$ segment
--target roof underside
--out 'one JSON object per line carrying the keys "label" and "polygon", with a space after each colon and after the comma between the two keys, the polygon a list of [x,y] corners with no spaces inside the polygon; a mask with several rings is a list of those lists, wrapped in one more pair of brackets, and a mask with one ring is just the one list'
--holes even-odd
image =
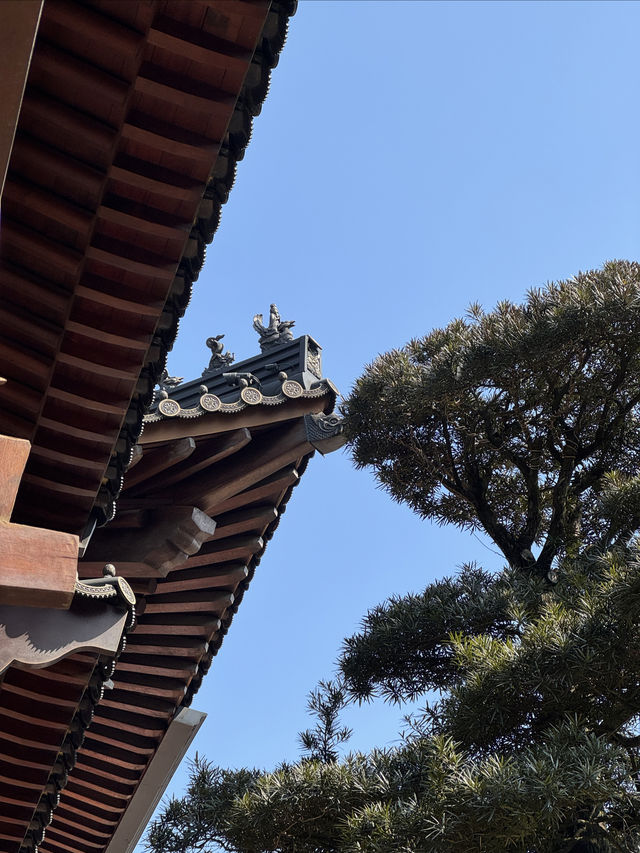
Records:
{"label": "roof underside", "polygon": [[[227,416],[222,433],[218,414],[205,414],[196,420],[174,421],[182,436],[160,439],[162,423],[151,424],[144,430],[145,445],[127,479],[115,521],[97,533],[79,570],[82,576],[92,576],[110,553],[120,574],[127,577],[138,598],[139,619],[113,676],[114,686],[99,704],[40,853],[103,853],[178,708],[189,705],[224,638],[290,496],[314,450],[308,439],[304,413],[321,413],[333,405],[333,390],[327,383],[324,395],[286,402],[276,410],[262,407],[263,425],[247,427],[248,413]],[[179,552],[188,537],[194,535],[191,510],[199,506],[206,521],[214,519],[217,526],[181,557]],[[170,527],[185,509],[186,524]],[[194,426],[200,433],[191,437]]]}
{"label": "roof underside", "polygon": [[236,161],[241,158],[284,37],[292,3],[261,0],[85,0],[46,0],[36,43],[3,198],[0,347],[7,383],[2,390],[0,432],[30,440],[33,447],[12,520],[77,533],[84,529],[92,513],[99,523],[110,518],[142,419],[188,299],[233,180]]}

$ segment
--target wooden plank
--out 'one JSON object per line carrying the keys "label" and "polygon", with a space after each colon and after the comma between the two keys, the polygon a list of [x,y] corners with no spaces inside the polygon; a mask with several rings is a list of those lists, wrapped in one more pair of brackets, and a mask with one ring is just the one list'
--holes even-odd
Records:
{"label": "wooden plank", "polygon": [[[117,823],[122,809],[126,808],[127,798],[120,798],[114,802],[101,801],[99,815],[97,812],[95,800],[79,795],[76,791],[72,797],[65,797],[59,812],[57,812],[58,820],[64,816],[60,823],[67,828],[73,826],[88,834],[91,841],[97,840],[98,836],[108,840]],[[73,803],[79,803],[75,807]]]}
{"label": "wooden plank", "polygon": [[[146,764],[145,758],[130,755],[129,761],[122,750],[119,755],[114,754],[114,750],[106,750],[102,749],[100,744],[96,744],[92,749],[87,740],[82,749],[82,754],[83,758],[91,759],[98,766],[105,766],[118,767],[124,770],[134,770],[139,772]],[[170,703],[165,701],[153,698],[156,704],[162,704],[164,713],[170,714],[172,708],[175,708],[175,703]],[[51,827],[47,831],[47,835],[50,836],[52,832]],[[150,702],[152,697],[148,697]],[[97,851],[101,848],[96,847]]]}
{"label": "wooden plank", "polygon": [[12,301],[12,295],[7,289],[0,311],[0,331],[5,338],[10,337],[14,340],[21,341],[29,341],[30,346],[50,357],[56,353],[63,330],[63,326],[52,322],[47,318],[39,316],[20,303],[16,304]]}
{"label": "wooden plank", "polygon": [[[130,733],[123,729],[115,737],[110,730],[105,731],[97,720],[90,730],[92,739],[98,741],[121,748],[128,748],[141,755],[151,754],[157,747],[157,737],[146,737]],[[149,679],[148,684],[145,679],[144,688],[155,688],[161,691],[181,694],[184,688],[184,681],[173,679]]]}
{"label": "wooden plank", "polygon": [[17,493],[30,450],[30,443],[26,440],[4,436],[0,436],[0,471],[2,475],[0,479],[0,521],[9,521],[14,506]]}
{"label": "wooden plank", "polygon": [[[135,471],[129,470],[125,476],[124,488],[129,489],[142,481],[147,480],[190,457],[196,449],[196,444],[193,438],[187,437],[170,442],[161,448],[147,451],[136,466]],[[163,476],[162,481],[167,482]],[[171,479],[171,473],[167,476]]]}
{"label": "wooden plank", "polygon": [[157,645],[142,643],[139,635],[137,643],[134,639],[133,635],[129,635],[127,643],[127,650],[126,654],[136,661],[144,658],[159,659],[174,657],[181,659],[199,660],[208,649],[209,643],[198,638],[172,636],[171,645]]}
{"label": "wooden plank", "polygon": [[168,643],[172,643],[174,635],[190,638],[200,638],[209,637],[220,628],[220,619],[212,613],[207,620],[202,613],[202,620],[189,622],[170,620],[164,615],[159,619],[154,619],[146,623],[138,622],[135,630],[137,635],[151,635],[156,641],[166,637]]}
{"label": "wooden plank", "polygon": [[67,47],[87,59],[95,61],[92,51],[92,41],[108,45],[108,51],[111,55],[136,56],[143,39],[142,35],[85,5],[78,5],[68,0],[56,0],[56,2],[47,6],[44,23],[54,25],[57,38],[62,40],[63,47]]}
{"label": "wooden plank", "polygon": [[106,414],[114,415],[121,418],[126,413],[128,401],[124,400],[117,404],[108,403],[100,399],[90,399],[85,395],[73,393],[66,391],[51,385],[48,390],[47,395],[49,398],[57,400],[74,407],[84,410],[88,405],[92,410]]}
{"label": "wooden plank", "polygon": [[168,17],[157,18],[148,35],[148,44],[161,48],[175,54],[188,57],[191,61],[218,68],[228,69],[238,74],[244,74],[252,58],[252,52],[244,48]]}
{"label": "wooden plank", "polygon": [[[170,283],[172,282],[176,271],[177,263],[169,262],[165,260],[160,261],[156,264],[152,264],[134,260],[126,256],[124,246],[121,254],[103,250],[91,245],[86,251],[86,258],[122,271],[136,274]],[[101,339],[104,333],[100,332]]]}
{"label": "wooden plank", "polygon": [[2,273],[2,287],[7,299],[14,304],[19,304],[33,316],[38,316],[48,323],[55,324],[57,328],[61,328],[65,321],[69,305],[70,295],[69,291],[63,288],[56,287],[52,282],[27,274],[26,270],[13,267],[3,262]]}
{"label": "wooden plank", "polygon": [[187,564],[188,570],[195,567],[237,560],[248,562],[252,555],[261,551],[264,547],[264,543],[261,537],[255,536],[238,536],[218,541],[214,541],[203,547],[198,554],[190,558]]}
{"label": "wooden plank", "polygon": [[[133,488],[142,478],[133,483],[125,477],[124,489],[131,490],[130,495],[145,494],[156,489],[166,490],[169,486],[186,479],[205,468],[210,467],[245,447],[251,440],[251,433],[245,427],[198,444],[197,448],[191,457],[187,465],[181,465],[170,472],[158,477],[150,475],[138,488]],[[147,450],[147,454],[153,453],[164,454],[167,444]],[[192,443],[196,446],[193,438],[188,438]]]}
{"label": "wooden plank", "polygon": [[134,350],[144,354],[147,350],[149,345],[149,336],[146,335],[141,338],[136,338],[132,336],[124,336],[111,332],[107,332],[101,329],[74,321],[69,320],[67,323],[67,332],[77,334],[87,338],[95,343],[96,338],[100,339],[101,344],[108,344],[129,350]]}
{"label": "wooden plank", "polygon": [[[103,458],[99,459],[89,459],[75,453],[67,453],[39,445],[35,445],[32,450],[32,454],[33,458],[43,460],[47,462],[73,466],[94,471],[103,474],[105,467],[105,463]],[[65,446],[69,447],[68,441]]]}
{"label": "wooden plank", "polygon": [[99,201],[104,180],[104,173],[69,156],[52,148],[43,142],[22,135],[15,145],[12,157],[12,172],[26,178],[60,196],[69,200],[90,211],[94,210]]}
{"label": "wooden plank", "polygon": [[230,598],[226,605],[222,599],[211,608],[200,611],[160,612],[145,612],[144,617],[144,628],[148,630],[154,625],[159,636],[173,631],[179,633],[183,631],[187,633],[186,629],[191,628],[204,631],[209,630],[214,621],[221,616],[226,608],[234,602]]}
{"label": "wooden plank", "polygon": [[252,530],[262,531],[278,517],[278,512],[274,505],[261,505],[234,511],[216,516],[216,529],[214,540],[222,539]]}
{"label": "wooden plank", "polygon": [[305,423],[301,420],[276,432],[266,433],[255,439],[239,460],[234,458],[219,464],[213,472],[203,471],[190,478],[187,482],[175,486],[169,491],[156,491],[157,496],[171,496],[174,501],[198,505],[205,511],[257,483],[308,453],[313,452],[313,448],[307,439]]}
{"label": "wooden plank", "polygon": [[248,576],[248,567],[241,563],[231,563],[220,566],[206,566],[176,570],[170,574],[169,578],[161,583],[157,589],[158,594],[175,593],[191,590],[204,590],[208,588],[222,589],[226,587],[234,588]]}
{"label": "wooden plank", "polygon": [[111,162],[118,137],[115,129],[34,89],[27,87],[20,117],[20,128],[41,141],[55,140],[55,148],[91,166],[106,170]]}
{"label": "wooden plank", "polygon": [[212,116],[219,115],[228,117],[234,109],[237,97],[184,74],[177,73],[145,61],[141,67],[135,86],[136,91],[157,98],[180,108]]}
{"label": "wooden plank", "polygon": [[110,530],[108,526],[95,532],[87,551],[86,558],[83,562],[89,572],[96,571],[107,562],[113,562],[125,576],[142,577],[163,577],[175,567],[186,562],[189,556],[197,552],[205,541],[213,537],[215,530],[215,522],[195,506],[179,506],[159,507],[149,513],[144,530],[124,531],[120,529]]}
{"label": "wooden plank", "polygon": [[61,197],[53,195],[50,191],[41,189],[17,178],[12,178],[6,182],[3,198],[3,209],[26,223],[30,221],[33,211],[37,211],[39,221],[46,220],[47,226],[47,233],[60,235],[64,228],[64,236],[68,237],[66,243],[70,248],[82,251],[89,239],[93,222],[93,215],[85,209],[79,207]]}
{"label": "wooden plank", "polygon": [[161,302],[157,301],[153,302],[141,302],[125,299],[103,291],[95,289],[84,284],[76,286],[75,295],[76,299],[80,299],[88,301],[100,306],[140,316],[155,317],[159,316],[164,306]]}
{"label": "wooden plank", "polygon": [[95,489],[86,488],[69,483],[49,479],[45,477],[28,473],[23,474],[23,483],[33,486],[56,495],[71,496],[82,498],[89,500],[94,498],[98,489],[98,481]]}
{"label": "wooden plank", "polygon": [[[198,660],[181,657],[164,655],[151,657],[126,653],[118,660],[118,672],[126,671],[143,674],[157,674],[174,678],[182,678],[184,674],[194,675],[198,668]],[[129,727],[131,731],[140,731],[139,727]],[[104,722],[101,717],[100,722]]]}
{"label": "wooden plank", "polygon": [[[118,697],[113,699],[109,693],[101,700],[100,709],[104,707],[127,714],[134,712],[140,713],[142,710],[145,715],[152,719],[156,719],[164,722],[168,724],[171,716],[175,711],[175,706],[171,707],[165,703],[162,707],[148,707],[142,708],[139,703],[135,694],[122,695],[121,691],[118,691]],[[108,762],[91,762],[92,769],[100,770],[101,773],[113,772],[114,768],[110,767]]]}
{"label": "wooden plank", "polygon": [[122,138],[159,152],[172,155],[190,162],[195,162],[212,167],[220,148],[221,140],[210,140],[190,133],[191,141],[182,140],[175,138],[175,133],[169,137],[170,128],[156,121],[157,128],[156,132],[146,127],[154,120],[145,117],[139,121],[145,121],[145,127],[137,126],[130,123],[125,123],[122,129]]}
{"label": "wooden plank", "polygon": [[38,424],[39,428],[47,429],[57,433],[63,434],[70,438],[76,438],[82,440],[86,440],[110,448],[112,447],[117,438],[118,430],[104,430],[100,432],[75,426],[65,422],[56,420],[50,417],[42,416],[39,420]]}
{"label": "wooden plank", "polygon": [[296,484],[300,478],[295,465],[291,465],[258,483],[253,487],[244,491],[233,497],[216,505],[212,511],[212,515],[217,515],[267,499],[270,499],[277,503],[287,488]]}
{"label": "wooden plank", "polygon": [[[89,372],[106,378],[115,379],[122,379],[129,382],[133,381],[139,373],[140,367],[138,362],[127,369],[104,364],[100,361],[94,361],[88,358],[82,358],[62,351],[58,353],[57,362],[62,365],[75,369]],[[90,353],[99,359],[100,352]]]}
{"label": "wooden plank", "polygon": [[125,184],[174,201],[182,201],[196,204],[202,195],[202,183],[161,167],[146,163],[133,157],[120,155],[116,164],[110,169],[109,176],[110,181],[119,181]]}
{"label": "wooden plank", "polygon": [[[179,624],[198,624],[202,619],[202,614],[212,614],[221,615],[226,609],[232,605],[235,599],[233,593],[222,591],[211,591],[195,600],[192,593],[187,601],[156,601],[154,596],[148,603],[144,618],[147,624],[158,618],[166,618],[170,621]],[[176,594],[168,597],[175,597],[180,594]]]}
{"label": "wooden plank", "polygon": [[74,594],[78,553],[78,539],[76,535],[32,527],[2,523],[0,527],[0,600],[6,605],[64,609],[69,607]]}
{"label": "wooden plank", "polygon": [[28,229],[6,216],[3,219],[3,253],[7,259],[29,271],[28,276],[32,273],[51,277],[52,282],[70,284],[76,281],[81,270],[82,258],[81,253],[59,245],[33,229]]}
{"label": "wooden plank", "polygon": [[113,207],[101,205],[97,212],[97,218],[102,221],[117,225],[135,234],[142,233],[148,234],[163,240],[176,241],[181,247],[188,235],[191,228],[191,223],[183,223],[168,225],[157,221],[157,211],[154,219],[152,215],[154,211],[148,208],[149,213],[145,218],[142,214],[134,215]]}

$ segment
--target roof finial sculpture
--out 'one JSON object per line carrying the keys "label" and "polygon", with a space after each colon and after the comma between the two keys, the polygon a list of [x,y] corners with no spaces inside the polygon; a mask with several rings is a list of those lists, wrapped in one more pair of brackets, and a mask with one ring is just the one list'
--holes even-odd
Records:
{"label": "roof finial sculpture", "polygon": [[293,340],[293,335],[290,329],[295,325],[295,321],[282,321],[276,305],[272,303],[270,306],[269,327],[263,326],[263,314],[255,314],[253,324],[255,330],[259,333],[260,337],[259,341],[262,353],[267,351],[283,343]]}
{"label": "roof finial sculpture", "polygon": [[224,338],[224,334],[218,335],[207,338],[206,343],[207,347],[211,350],[212,355],[208,365],[203,372],[203,377],[225,368],[233,362],[235,358],[234,353],[223,353],[224,346],[220,341]]}
{"label": "roof finial sculpture", "polygon": [[162,392],[169,392],[182,383],[184,377],[173,377],[169,375],[168,370],[164,368],[157,383],[159,386]]}

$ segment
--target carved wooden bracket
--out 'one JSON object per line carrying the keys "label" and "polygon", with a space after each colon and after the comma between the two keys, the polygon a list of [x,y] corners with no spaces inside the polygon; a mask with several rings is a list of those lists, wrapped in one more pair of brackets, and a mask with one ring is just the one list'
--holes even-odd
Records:
{"label": "carved wooden bracket", "polygon": [[203,542],[212,538],[215,532],[215,522],[207,514],[192,506],[165,506],[147,512],[144,528],[128,530],[103,528],[95,534],[88,549],[86,557],[78,566],[82,576],[93,576],[98,574],[105,562],[115,563],[119,573],[129,577],[165,577],[169,571],[186,562],[189,556],[198,552]]}
{"label": "carved wooden bracket", "polygon": [[91,651],[114,656],[118,650],[125,626],[130,617],[129,611],[112,605],[98,605],[75,600],[69,611],[23,607],[0,606],[0,675],[12,663],[22,667],[41,667],[50,665],[73,653],[81,651]]}

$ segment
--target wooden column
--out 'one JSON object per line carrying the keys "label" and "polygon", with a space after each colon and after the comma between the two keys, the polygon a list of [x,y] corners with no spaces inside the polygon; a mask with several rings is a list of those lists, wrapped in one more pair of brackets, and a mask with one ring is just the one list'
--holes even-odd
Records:
{"label": "wooden column", "polygon": [[68,609],[73,597],[77,575],[78,539],[76,535],[10,523],[10,518],[30,448],[29,442],[25,440],[0,436],[0,604],[30,607],[46,607],[58,609]]}

